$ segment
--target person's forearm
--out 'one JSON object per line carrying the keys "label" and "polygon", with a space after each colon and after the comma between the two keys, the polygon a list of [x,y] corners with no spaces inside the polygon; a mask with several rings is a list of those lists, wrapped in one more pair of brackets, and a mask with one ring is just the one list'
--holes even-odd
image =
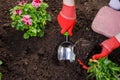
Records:
{"label": "person's forearm", "polygon": [[73,0],[63,0],[63,4],[70,6],[74,6],[75,5],[75,1]]}

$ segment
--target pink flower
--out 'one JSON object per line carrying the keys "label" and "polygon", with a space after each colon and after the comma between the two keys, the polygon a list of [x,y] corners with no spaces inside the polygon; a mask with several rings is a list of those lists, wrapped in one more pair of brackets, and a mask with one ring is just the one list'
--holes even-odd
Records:
{"label": "pink flower", "polygon": [[23,1],[25,0],[18,2],[19,7],[20,6],[23,5],[27,3],[27,1]]}
{"label": "pink flower", "polygon": [[22,19],[22,22],[26,24],[28,26],[30,26],[32,23],[32,18],[31,20],[29,15],[24,15]]}
{"label": "pink flower", "polygon": [[22,14],[22,10],[14,10],[13,14],[16,14],[21,15]]}
{"label": "pink flower", "polygon": [[40,6],[42,1],[43,0],[33,0],[32,2],[32,6],[36,7],[36,8]]}

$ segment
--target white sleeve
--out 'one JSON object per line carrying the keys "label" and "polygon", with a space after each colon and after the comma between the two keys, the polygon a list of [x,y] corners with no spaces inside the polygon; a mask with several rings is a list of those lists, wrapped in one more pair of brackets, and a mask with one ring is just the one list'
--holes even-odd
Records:
{"label": "white sleeve", "polygon": [[110,0],[109,5],[111,8],[118,10],[120,10],[120,1],[118,0]]}

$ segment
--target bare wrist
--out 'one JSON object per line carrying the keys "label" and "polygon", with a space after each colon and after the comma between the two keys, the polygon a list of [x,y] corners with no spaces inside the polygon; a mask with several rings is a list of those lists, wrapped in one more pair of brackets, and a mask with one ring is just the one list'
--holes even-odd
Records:
{"label": "bare wrist", "polygon": [[70,6],[75,6],[75,1],[73,0],[63,0],[63,4]]}
{"label": "bare wrist", "polygon": [[120,44],[120,33],[119,32],[116,36],[115,34],[115,37],[118,41]]}

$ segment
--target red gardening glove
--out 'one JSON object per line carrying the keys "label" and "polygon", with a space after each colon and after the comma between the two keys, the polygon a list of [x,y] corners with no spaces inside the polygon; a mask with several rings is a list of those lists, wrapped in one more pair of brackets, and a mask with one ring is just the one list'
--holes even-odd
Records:
{"label": "red gardening glove", "polygon": [[110,39],[104,41],[100,44],[102,48],[102,50],[100,54],[96,54],[92,56],[92,59],[97,59],[105,57],[109,55],[112,51],[120,46],[120,44],[116,38],[115,37],[111,37]]}
{"label": "red gardening glove", "polygon": [[72,35],[72,31],[74,27],[76,19],[76,15],[75,6],[68,6],[63,4],[63,5],[62,9],[58,15],[57,19],[59,24],[61,28],[61,34],[65,34],[63,33],[68,32],[71,37]]}

